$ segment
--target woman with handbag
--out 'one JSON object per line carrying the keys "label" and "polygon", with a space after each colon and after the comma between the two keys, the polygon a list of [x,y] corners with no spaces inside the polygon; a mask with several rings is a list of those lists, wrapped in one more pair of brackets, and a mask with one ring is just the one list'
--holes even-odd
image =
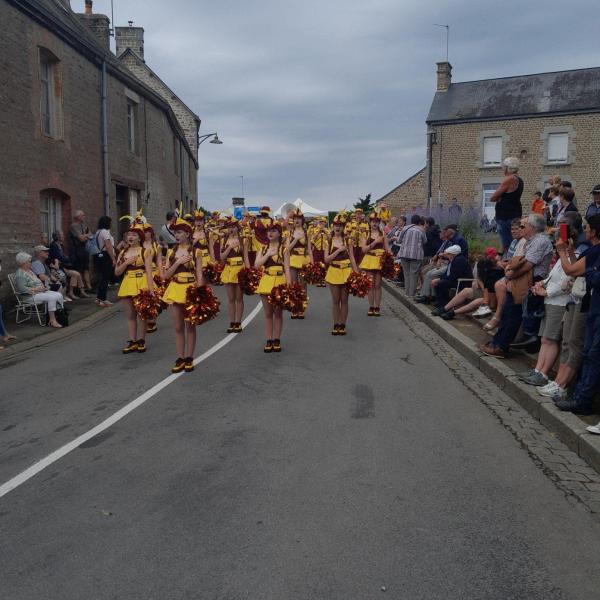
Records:
{"label": "woman with handbag", "polygon": [[109,216],[103,216],[99,218],[97,230],[93,237],[99,251],[98,253],[94,254],[94,262],[99,278],[96,303],[102,308],[110,306],[113,303],[107,300],[107,292],[109,283],[113,274],[113,270],[116,265],[116,259],[114,247],[114,239],[110,231],[112,221]]}

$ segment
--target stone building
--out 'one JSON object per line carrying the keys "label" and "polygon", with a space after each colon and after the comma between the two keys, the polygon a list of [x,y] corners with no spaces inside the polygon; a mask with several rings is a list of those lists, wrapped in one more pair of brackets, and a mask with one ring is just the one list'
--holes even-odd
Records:
{"label": "stone building", "polygon": [[[546,189],[550,175],[557,174],[564,180],[572,181],[582,206],[587,203],[590,189],[600,181],[600,67],[460,83],[451,83],[452,66],[447,62],[440,62],[437,73],[437,89],[427,119],[427,164],[424,174],[421,204],[449,204],[455,196],[462,205],[493,215],[494,206],[487,201],[502,179],[501,161],[508,156],[519,157],[521,164],[520,174],[525,184],[523,203],[527,209],[534,191]],[[418,203],[400,186],[389,203],[398,211]]]}
{"label": "stone building", "polygon": [[169,102],[130,71],[109,51],[109,19],[93,13],[91,0],[85,0],[85,14],[75,14],[68,0],[0,0],[0,21],[4,25],[0,42],[0,128],[3,142],[0,146],[0,254],[6,272],[12,270],[15,252],[29,250],[57,229],[67,230],[74,210],[82,208],[92,229],[102,214],[108,213],[114,221],[143,207],[150,220],[158,224],[163,221],[165,212],[183,199],[187,208],[196,206],[197,168],[196,148],[192,147]]}

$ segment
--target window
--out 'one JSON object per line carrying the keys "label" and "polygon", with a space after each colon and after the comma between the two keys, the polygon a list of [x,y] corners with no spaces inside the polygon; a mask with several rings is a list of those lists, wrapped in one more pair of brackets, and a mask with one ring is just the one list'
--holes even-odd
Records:
{"label": "window", "polygon": [[548,163],[566,163],[568,159],[568,149],[569,133],[549,133],[547,139]]}
{"label": "window", "polygon": [[128,99],[127,102],[127,120],[128,138],[128,142],[129,150],[134,153],[136,152],[137,115],[137,105],[132,101]]}
{"label": "window", "polygon": [[60,76],[58,67],[59,63],[58,59],[46,49],[40,48],[40,61],[39,65],[40,87],[40,122],[42,133],[52,138],[59,139],[62,137],[62,106]]}
{"label": "window", "polygon": [[495,213],[495,204],[489,201],[493,193],[499,188],[500,182],[496,183],[486,183],[482,185],[482,214],[487,215],[490,220],[494,217]]}
{"label": "window", "polygon": [[483,162],[484,166],[500,166],[502,159],[502,137],[495,137],[485,137],[483,140]]}
{"label": "window", "polygon": [[40,194],[40,204],[41,232],[44,239],[50,240],[53,232],[62,230],[62,207],[63,197],[61,193],[53,190],[43,190]]}

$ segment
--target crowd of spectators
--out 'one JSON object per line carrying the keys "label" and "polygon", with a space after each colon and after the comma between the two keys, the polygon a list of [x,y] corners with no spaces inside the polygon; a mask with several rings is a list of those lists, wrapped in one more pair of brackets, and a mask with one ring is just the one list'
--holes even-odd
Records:
{"label": "crowd of spectators", "polygon": [[[519,159],[509,158],[504,161],[504,178],[491,199],[495,206],[494,222],[501,250],[489,247],[482,256],[469,256],[468,244],[455,224],[439,228],[433,220],[413,215],[408,223],[397,222],[388,234],[391,247],[402,268],[405,291],[416,303],[432,304],[432,315],[448,320],[463,314],[490,318],[483,327],[491,336],[490,341],[479,348],[485,354],[502,360],[514,349],[524,349],[537,355],[536,366],[518,374],[522,381],[537,388],[540,395],[552,398],[559,409],[580,414],[592,414],[594,397],[600,392],[600,184],[591,189],[592,201],[580,213],[572,184],[555,176],[550,179],[550,187],[543,193],[537,192],[532,199],[530,212],[524,215],[521,200],[524,183],[519,175]],[[589,430],[600,434],[599,424]],[[435,235],[438,246],[431,245]]]}

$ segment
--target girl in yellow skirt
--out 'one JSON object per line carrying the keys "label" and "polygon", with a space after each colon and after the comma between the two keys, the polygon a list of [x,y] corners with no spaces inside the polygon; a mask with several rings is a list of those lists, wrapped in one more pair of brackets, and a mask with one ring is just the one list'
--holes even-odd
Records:
{"label": "girl in yellow skirt", "polygon": [[189,372],[194,370],[193,358],[196,342],[196,327],[185,320],[186,295],[189,288],[204,285],[204,280],[202,270],[202,253],[193,247],[192,240],[192,226],[179,217],[173,227],[177,244],[168,251],[164,273],[164,277],[170,280],[162,300],[170,306],[175,331],[176,347],[178,357],[172,370],[173,373],[178,373],[184,370]]}
{"label": "girl in yellow skirt", "polygon": [[224,266],[221,276],[221,282],[225,285],[228,299],[228,313],[230,322],[227,333],[238,333],[242,331],[241,323],[244,309],[244,300],[243,293],[238,281],[238,274],[241,269],[249,266],[247,240],[241,235],[239,222],[233,217],[225,223],[227,233],[220,249],[220,261]]}
{"label": "girl in yellow skirt", "polygon": [[332,312],[334,325],[331,331],[332,335],[346,335],[346,323],[348,315],[348,292],[346,285],[349,276],[353,271],[358,272],[351,240],[345,238],[344,231],[346,220],[345,215],[339,214],[333,219],[333,228],[331,236],[324,246],[325,250],[325,262],[328,267],[325,280],[329,286],[332,299]]}
{"label": "girl in yellow skirt", "polygon": [[[286,252],[289,256],[289,262],[291,278],[292,283],[299,283],[299,278],[300,270],[306,265],[313,262],[312,249],[306,231],[304,214],[297,208],[291,215],[293,225],[286,246]],[[304,312],[291,314],[291,319],[304,319]],[[306,290],[306,284],[302,283],[305,290]]]}
{"label": "girl in yellow skirt", "polygon": [[[150,255],[151,259],[151,265],[153,280],[155,276],[161,276],[162,250],[156,241],[153,227],[147,221],[142,224],[145,236],[143,247],[145,255]],[[157,329],[156,321],[150,321],[149,319],[146,323],[146,333],[154,333]]]}
{"label": "girl in yellow skirt", "polygon": [[274,287],[291,282],[289,259],[289,254],[285,252],[282,242],[282,225],[271,221],[267,230],[268,244],[257,255],[254,267],[265,269],[256,292],[261,296],[265,319],[265,331],[267,340],[264,349],[264,353],[281,352],[281,336],[283,320],[282,315],[282,307],[271,305],[268,300],[269,295]]}
{"label": "girl in yellow skirt", "polygon": [[115,276],[124,275],[117,296],[122,299],[127,321],[129,339],[122,351],[125,354],[136,352],[142,353],[146,351],[145,337],[146,331],[146,322],[138,318],[133,303],[133,298],[143,290],[154,292],[154,284],[152,278],[152,260],[151,253],[145,253],[143,246],[145,235],[143,225],[133,223],[126,233],[125,238],[126,245],[117,258],[115,270]]}
{"label": "girl in yellow skirt", "polygon": [[382,266],[381,264],[384,253],[389,252],[389,248],[386,237],[381,230],[381,218],[375,213],[371,213],[369,220],[369,231],[368,235],[363,236],[361,240],[361,249],[363,253],[363,257],[360,263],[359,268],[368,274],[372,278],[373,285],[368,294],[369,307],[368,316],[380,316],[381,290],[382,281],[381,270]]}
{"label": "girl in yellow skirt", "polygon": [[209,241],[209,235],[207,230],[205,212],[198,210],[193,212],[194,222],[194,227],[192,239],[194,247],[199,250],[202,256],[203,266],[205,267],[210,263],[214,263],[214,257],[212,254],[212,246]]}

